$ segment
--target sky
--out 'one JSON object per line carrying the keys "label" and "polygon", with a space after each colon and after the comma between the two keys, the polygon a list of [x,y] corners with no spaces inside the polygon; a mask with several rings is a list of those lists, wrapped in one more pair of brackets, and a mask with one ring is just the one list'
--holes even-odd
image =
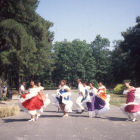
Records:
{"label": "sky", "polygon": [[54,23],[54,26],[50,28],[50,31],[53,31],[55,34],[53,43],[57,41],[62,41],[66,38],[69,42],[75,39],[86,40],[88,44],[95,40],[96,35],[100,34],[103,38],[108,38],[111,43],[110,48],[111,50],[113,45],[112,41],[114,40],[118,40],[122,39],[123,41],[123,37],[121,36],[121,32],[126,31],[127,28],[131,27],[136,25],[136,17],[140,15],[140,0],[40,0],[40,2],[36,12],[45,19],[50,21]]}

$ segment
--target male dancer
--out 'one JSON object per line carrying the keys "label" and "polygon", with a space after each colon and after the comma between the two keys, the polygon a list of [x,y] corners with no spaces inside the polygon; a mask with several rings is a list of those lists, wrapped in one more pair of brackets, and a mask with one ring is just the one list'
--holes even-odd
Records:
{"label": "male dancer", "polygon": [[77,113],[83,113],[84,111],[84,107],[83,107],[81,102],[84,97],[85,99],[85,89],[82,83],[82,80],[80,79],[77,80],[78,86],[78,93],[79,93],[78,97],[76,101],[77,107],[77,111],[78,109]]}

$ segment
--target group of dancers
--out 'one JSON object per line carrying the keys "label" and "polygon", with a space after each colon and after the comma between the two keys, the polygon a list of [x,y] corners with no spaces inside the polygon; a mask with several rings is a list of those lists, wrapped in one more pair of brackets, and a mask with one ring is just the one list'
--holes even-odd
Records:
{"label": "group of dancers", "polygon": [[[106,88],[101,81],[100,83],[99,81],[99,87],[97,90],[94,86],[94,82],[90,82],[88,86],[87,82],[83,82],[81,81],[83,80],[79,79],[77,80],[78,86],[78,96],[76,100],[77,112],[79,115],[87,110],[90,118],[95,117],[98,115],[102,115],[110,109],[109,103],[110,99],[110,95],[106,95]],[[43,111],[43,108],[48,106],[50,103],[50,99],[48,98],[48,94],[44,95],[43,89],[40,82],[39,81],[37,87],[32,79],[30,82],[30,87],[27,94],[22,94],[22,97],[19,101],[19,107],[31,116],[31,119],[28,121],[33,121],[37,120],[40,115]],[[127,121],[136,121],[136,115],[140,113],[140,97],[139,92],[140,94],[140,89],[132,87],[128,81],[126,81],[125,84],[126,88],[123,94],[127,97],[126,104],[121,107],[121,109],[128,117]],[[61,83],[56,91],[52,94],[53,100],[53,105],[54,105],[58,108],[58,112],[62,110],[63,114],[62,117],[69,117],[68,113],[73,111],[72,110],[73,103],[70,99],[71,94],[70,89],[67,85],[66,86],[67,82],[66,80],[61,80]]]}

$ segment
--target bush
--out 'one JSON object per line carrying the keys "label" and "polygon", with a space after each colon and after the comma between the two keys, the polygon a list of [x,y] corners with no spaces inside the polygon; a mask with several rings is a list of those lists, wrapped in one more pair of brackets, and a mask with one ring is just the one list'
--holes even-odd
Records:
{"label": "bush", "polygon": [[8,100],[8,97],[4,96],[3,98],[5,101]]}
{"label": "bush", "polygon": [[0,118],[4,117],[8,117],[13,115],[17,115],[20,111],[20,108],[17,106],[11,106],[9,107],[4,107],[0,108]]}
{"label": "bush", "polygon": [[93,82],[94,83],[94,87],[98,89],[99,87],[98,82],[94,79],[89,82]]}
{"label": "bush", "polygon": [[114,94],[122,94],[125,88],[126,87],[122,84],[118,84],[114,89],[114,91],[113,89]]}
{"label": "bush", "polygon": [[0,97],[0,101],[3,101],[3,99],[4,98]]}

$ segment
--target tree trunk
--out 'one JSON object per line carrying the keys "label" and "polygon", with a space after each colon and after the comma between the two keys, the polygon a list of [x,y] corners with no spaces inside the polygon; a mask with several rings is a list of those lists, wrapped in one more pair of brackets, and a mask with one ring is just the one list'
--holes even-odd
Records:
{"label": "tree trunk", "polygon": [[0,75],[0,97],[2,97],[2,77]]}
{"label": "tree trunk", "polygon": [[19,93],[19,88],[21,83],[21,79],[19,75],[17,75],[16,80],[16,89]]}

